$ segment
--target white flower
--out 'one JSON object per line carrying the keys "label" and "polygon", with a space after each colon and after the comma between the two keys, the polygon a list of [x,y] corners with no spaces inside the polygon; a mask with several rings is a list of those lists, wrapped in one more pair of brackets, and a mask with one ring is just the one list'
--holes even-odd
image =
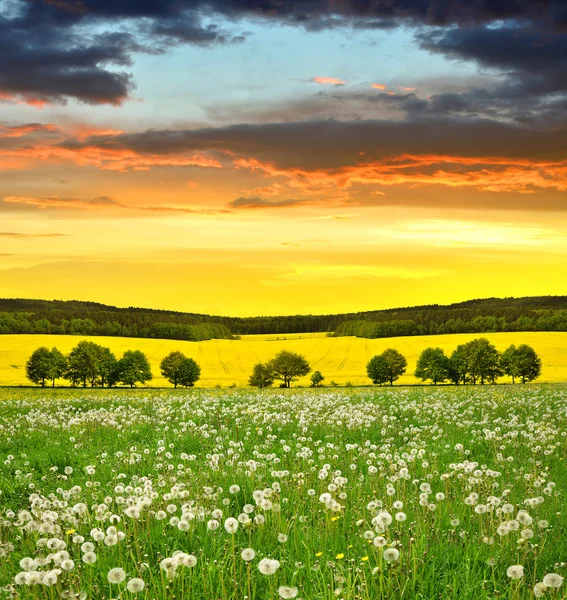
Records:
{"label": "white flower", "polygon": [[550,573],[545,575],[542,581],[547,587],[554,588],[559,588],[562,586],[564,579],[561,575],[554,573]]}
{"label": "white flower", "polygon": [[145,584],[143,580],[139,578],[134,578],[130,580],[129,580],[127,584],[127,590],[132,593],[137,593],[141,592],[144,588]]}
{"label": "white flower", "polygon": [[264,575],[271,575],[275,573],[280,566],[280,562],[274,559],[264,558],[259,562],[258,567],[259,571]]}
{"label": "white flower", "polygon": [[239,525],[238,520],[232,517],[230,517],[225,520],[224,526],[227,532],[231,534],[235,534],[238,529]]}
{"label": "white flower", "polygon": [[115,584],[119,584],[123,582],[126,576],[124,569],[118,567],[110,570],[108,574],[108,579],[109,583]]}
{"label": "white flower", "polygon": [[255,557],[255,551],[251,548],[246,548],[241,551],[241,557],[244,561],[248,562],[252,561]]}
{"label": "white flower", "polygon": [[392,562],[398,560],[399,556],[399,551],[395,548],[388,548],[384,550],[383,555],[384,559],[388,562]]}
{"label": "white flower", "polygon": [[83,555],[82,559],[85,564],[93,564],[96,562],[97,558],[96,554],[93,552],[87,552]]}
{"label": "white flower", "polygon": [[296,587],[288,586],[280,586],[278,589],[278,593],[281,599],[291,599],[296,597],[298,593],[298,589]]}
{"label": "white flower", "polygon": [[74,568],[75,564],[73,560],[69,559],[66,559],[61,562],[61,568],[65,571],[70,571]]}
{"label": "white flower", "polygon": [[543,582],[539,582],[535,584],[533,588],[533,592],[535,597],[542,597],[548,588]]}
{"label": "white flower", "polygon": [[509,567],[508,568],[506,572],[506,573],[509,578],[515,580],[520,579],[522,578],[524,574],[524,570],[523,566],[519,565],[513,565]]}
{"label": "white flower", "polygon": [[284,543],[288,540],[288,536],[286,534],[280,533],[278,536],[278,540],[280,543]]}

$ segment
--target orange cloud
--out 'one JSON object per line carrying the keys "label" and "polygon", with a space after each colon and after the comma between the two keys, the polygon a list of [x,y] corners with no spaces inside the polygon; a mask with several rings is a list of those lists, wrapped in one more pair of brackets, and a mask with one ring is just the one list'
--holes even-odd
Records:
{"label": "orange cloud", "polygon": [[46,132],[49,133],[55,133],[59,131],[57,126],[50,124],[30,123],[32,124],[27,124],[15,126],[0,126],[0,138],[17,138],[25,136],[29,134]]}
{"label": "orange cloud", "polygon": [[411,92],[416,91],[416,89],[415,87],[411,87],[399,86],[400,89],[404,91]]}
{"label": "orange cloud", "polygon": [[328,191],[334,188],[347,189],[354,184],[397,185],[440,185],[450,187],[471,187],[480,191],[533,193],[533,188],[567,191],[567,160],[557,161],[543,161],[524,159],[509,159],[498,157],[463,157],[428,155],[401,155],[363,163],[330,169],[307,170],[299,168],[278,168],[272,163],[262,162],[256,159],[241,159],[234,161],[235,167],[264,172],[267,176],[287,178],[289,186],[308,192],[317,192]]}
{"label": "orange cloud", "polygon": [[377,83],[373,83],[372,86],[373,89],[384,90],[388,87],[387,86],[383,84]]}
{"label": "orange cloud", "polygon": [[0,91],[0,102],[8,102],[14,104],[26,104],[40,109],[44,107],[48,102],[40,98],[25,96],[19,97],[14,95],[5,93]]}
{"label": "orange cloud", "polygon": [[346,84],[346,82],[340,79],[335,78],[331,77],[324,77],[318,76],[313,78],[309,81],[323,85],[330,85],[341,86]]}

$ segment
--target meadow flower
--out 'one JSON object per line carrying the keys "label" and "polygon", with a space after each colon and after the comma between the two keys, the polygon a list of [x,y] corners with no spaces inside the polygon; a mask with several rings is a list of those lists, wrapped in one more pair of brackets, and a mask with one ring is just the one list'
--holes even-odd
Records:
{"label": "meadow flower", "polygon": [[509,567],[508,568],[506,572],[506,573],[509,578],[513,580],[521,579],[523,577],[524,573],[524,567],[520,565],[513,565]]}
{"label": "meadow flower", "polygon": [[535,597],[542,597],[548,588],[549,587],[542,582],[539,582],[535,584],[533,588],[533,592]]}
{"label": "meadow flower", "polygon": [[82,561],[86,564],[93,564],[96,562],[97,558],[96,554],[93,552],[85,552],[87,553],[83,554]]}
{"label": "meadow flower", "polygon": [[298,593],[298,588],[290,586],[280,586],[278,589],[278,593],[279,597],[285,600],[286,599],[292,599],[296,597]]}
{"label": "meadow flower", "polygon": [[144,590],[145,584],[143,580],[139,578],[133,578],[128,581],[127,586],[127,590],[132,593],[138,593]]}
{"label": "meadow flower", "polygon": [[110,584],[119,584],[123,582],[126,576],[124,569],[119,567],[111,569],[108,573],[107,577]]}
{"label": "meadow flower", "polygon": [[253,560],[255,556],[255,551],[251,548],[246,548],[241,551],[241,557],[244,561],[249,562]]}
{"label": "meadow flower", "polygon": [[556,589],[561,587],[563,583],[564,579],[561,575],[554,573],[549,573],[544,576],[542,581],[547,587]]}
{"label": "meadow flower", "polygon": [[386,548],[383,553],[383,557],[385,561],[389,562],[393,562],[399,559],[399,551],[395,548]]}
{"label": "meadow flower", "polygon": [[230,517],[225,520],[224,525],[225,528],[228,533],[233,534],[238,530],[239,523],[238,523],[237,519],[233,518],[234,517]]}
{"label": "meadow flower", "polygon": [[275,573],[280,566],[280,562],[274,559],[264,558],[258,564],[258,568],[260,572],[264,575],[271,575]]}

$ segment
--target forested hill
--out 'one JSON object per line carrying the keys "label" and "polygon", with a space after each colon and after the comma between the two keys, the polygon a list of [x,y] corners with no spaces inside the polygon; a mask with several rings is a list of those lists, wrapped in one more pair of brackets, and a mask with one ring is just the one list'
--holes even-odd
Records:
{"label": "forested hill", "polygon": [[472,300],[450,305],[431,305],[331,315],[304,315],[253,317],[227,317],[142,308],[119,308],[92,302],[18,299],[0,299],[0,333],[41,333],[138,337],[190,340],[196,341],[215,338],[230,338],[242,334],[273,334],[315,332],[328,332],[334,335],[355,335],[361,337],[391,337],[395,336],[454,333],[478,333],[496,331],[567,331],[567,295],[534,297]]}

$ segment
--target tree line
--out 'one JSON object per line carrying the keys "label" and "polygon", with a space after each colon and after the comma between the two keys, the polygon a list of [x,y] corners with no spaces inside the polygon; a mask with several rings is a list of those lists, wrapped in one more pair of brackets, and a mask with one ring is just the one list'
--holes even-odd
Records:
{"label": "tree line", "polygon": [[[126,350],[119,360],[110,349],[90,341],[80,341],[67,356],[56,348],[39,347],[29,357],[25,368],[27,378],[33,383],[43,386],[50,383],[53,387],[58,379],[68,380],[72,387],[113,387],[120,385],[133,387],[138,383],[146,383],[153,378],[150,364],[146,354],[139,350]],[[458,346],[449,357],[440,347],[429,347],[423,350],[418,359],[414,376],[424,382],[429,381],[435,385],[448,381],[456,385],[495,383],[501,376],[510,376],[513,384],[519,379],[523,384],[537,379],[541,373],[542,362],[535,350],[526,344],[508,346],[501,354],[487,338],[477,338]],[[282,349],[269,361],[255,364],[248,381],[250,386],[261,388],[271,387],[277,380],[282,388],[291,388],[291,383],[312,372],[311,366],[303,355]],[[366,373],[374,384],[393,384],[407,371],[407,360],[396,348],[390,348],[371,358],[366,366]],[[172,351],[160,363],[161,374],[176,388],[180,386],[191,387],[200,379],[201,369],[195,360],[185,356],[181,351]],[[317,370],[310,375],[311,387],[319,387],[326,378]]]}
{"label": "tree line", "polygon": [[[423,350],[418,359],[414,376],[424,382],[429,381],[435,385],[448,381],[456,385],[494,383],[504,375],[512,377],[512,384],[518,379],[524,383],[535,380],[541,373],[541,359],[530,345],[523,344],[518,346],[512,345],[501,353],[487,338],[478,338],[458,346],[451,355],[447,356],[441,348],[430,347]],[[253,387],[264,388],[272,386],[275,381],[280,381],[280,387],[289,388],[292,382],[310,373],[312,369],[305,357],[297,353],[281,350],[271,361],[255,364],[248,382]],[[390,348],[368,360],[366,368],[367,375],[375,385],[393,384],[407,371],[407,359],[396,349]],[[311,376],[311,387],[319,387],[325,378],[320,371],[315,371]]]}
{"label": "tree line", "polygon": [[490,299],[475,300],[444,306],[434,305],[340,314],[243,317],[230,317],[139,308],[119,308],[91,302],[12,299],[0,299],[0,334],[51,334],[96,335],[172,339],[196,341],[217,338],[231,339],[244,334],[277,334],[311,332],[326,332],[332,335],[351,335],[368,338],[455,333],[478,333],[508,331],[567,331],[567,296],[550,297]]}
{"label": "tree line", "polygon": [[[54,387],[57,380],[63,379],[68,381],[72,387],[113,387],[120,385],[133,387],[138,383],[144,384],[153,379],[150,363],[145,353],[139,350],[126,350],[120,359],[108,348],[90,341],[80,341],[67,356],[57,348],[39,347],[31,355],[25,365],[26,377],[33,383],[44,387],[48,383]],[[160,368],[163,377],[175,386],[192,387],[199,380],[201,373],[200,365],[177,350],[169,354],[161,361]]]}

